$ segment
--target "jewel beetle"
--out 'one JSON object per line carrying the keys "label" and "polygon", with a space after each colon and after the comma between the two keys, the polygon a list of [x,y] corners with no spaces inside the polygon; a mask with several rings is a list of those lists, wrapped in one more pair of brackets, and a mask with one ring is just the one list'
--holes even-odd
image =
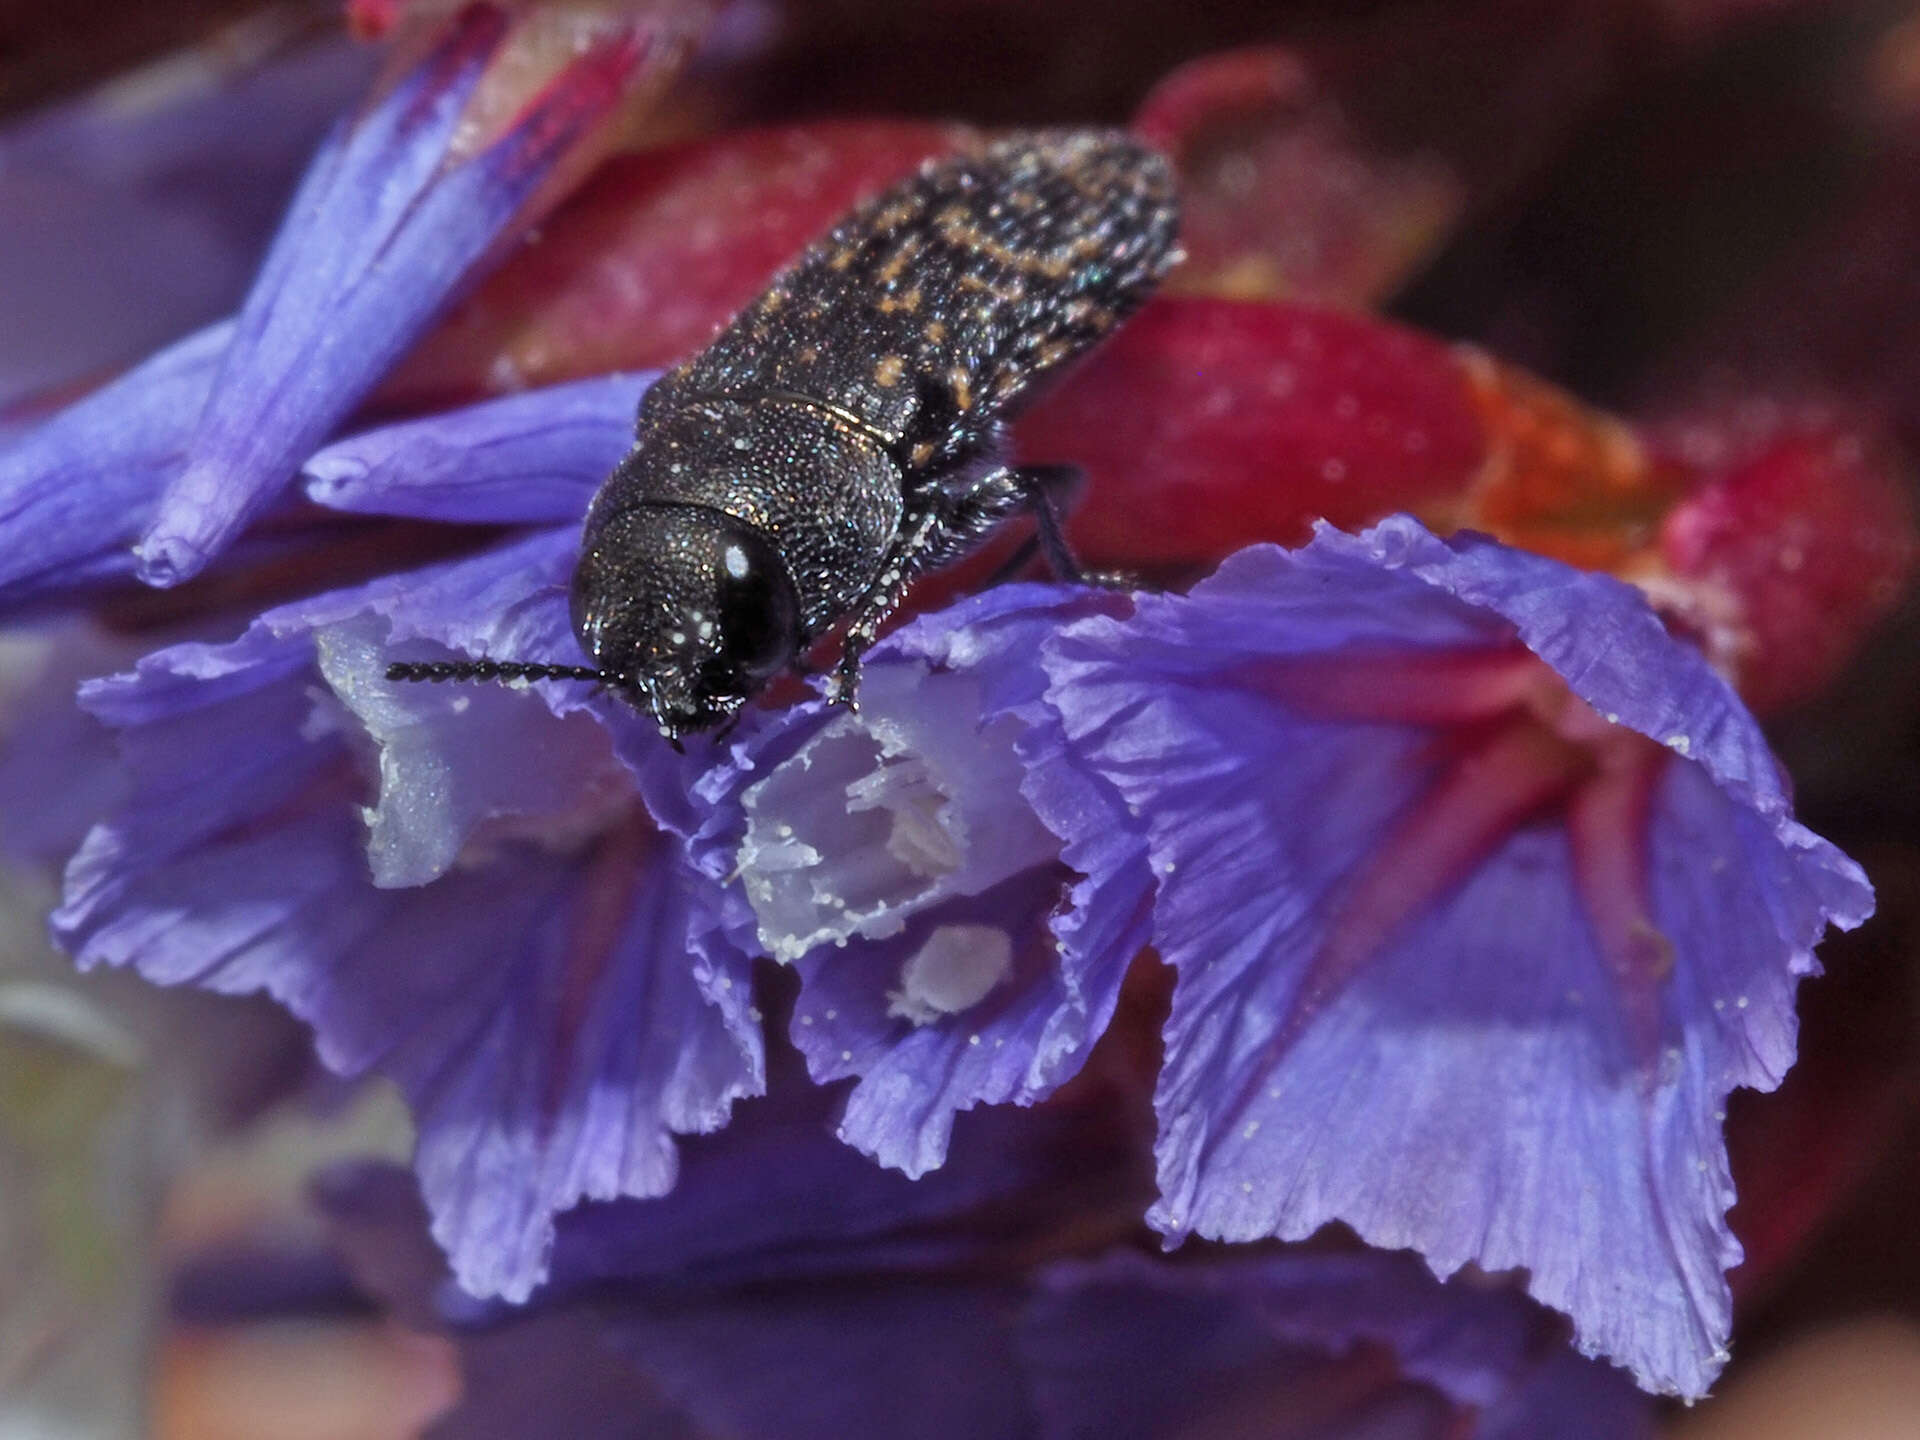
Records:
{"label": "jewel beetle", "polygon": [[928,162],[912,177],[860,205],[778,277],[701,352],[655,383],[639,407],[636,444],[592,500],[571,590],[571,621],[592,666],[483,660],[392,664],[389,679],[577,678],[600,681],[651,717],[669,740],[721,725],[834,627],[844,625],[833,698],[855,704],[860,657],[917,576],[959,557],[1015,512],[1031,511],[1054,569],[1074,574],[1053,500],[1065,467],[1011,464],[1006,424],[1037,386],[1112,332],[1177,262],[1177,197],[1169,162],[1121,131],[1029,131]]}

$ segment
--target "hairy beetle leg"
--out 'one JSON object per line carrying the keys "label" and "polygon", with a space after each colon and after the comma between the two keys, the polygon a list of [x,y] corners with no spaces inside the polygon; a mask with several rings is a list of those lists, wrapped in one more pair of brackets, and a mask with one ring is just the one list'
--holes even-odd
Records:
{"label": "hairy beetle leg", "polygon": [[1021,489],[1025,506],[1033,513],[1036,523],[1036,540],[1056,578],[1070,583],[1083,581],[1084,573],[1066,537],[1057,495],[1071,496],[1084,483],[1084,472],[1075,466],[1055,464],[1020,467],[1009,472],[1009,476]]}
{"label": "hairy beetle leg", "polygon": [[943,518],[938,509],[929,506],[904,526],[884,557],[877,576],[860,599],[843,639],[841,656],[836,666],[828,702],[858,711],[857,696],[861,655],[873,644],[886,620],[899,608],[914,578],[932,562]]}
{"label": "hairy beetle leg", "polygon": [[1058,464],[997,468],[977,478],[960,495],[936,499],[906,523],[882,564],[879,576],[862,597],[847,629],[829,692],[829,701],[856,711],[861,656],[903,601],[915,577],[973,546],[987,531],[1020,509],[1030,510],[1036,518],[1036,535],[1022,546],[994,579],[1006,578],[1038,550],[1046,556],[1050,568],[1061,581],[1115,589],[1139,589],[1137,580],[1118,572],[1088,571],[1079,565],[1066,538],[1056,497],[1077,491],[1085,476],[1077,466]]}
{"label": "hairy beetle leg", "polygon": [[1070,501],[1086,480],[1083,471],[1078,467],[1061,463],[1020,467],[1005,472],[1008,479],[1019,487],[1024,505],[1034,513],[1037,530],[988,579],[989,586],[1014,578],[1037,554],[1043,554],[1054,577],[1064,582],[1115,590],[1130,591],[1148,588],[1140,578],[1125,571],[1089,570],[1080,564],[1065,534],[1061,511],[1063,499]]}

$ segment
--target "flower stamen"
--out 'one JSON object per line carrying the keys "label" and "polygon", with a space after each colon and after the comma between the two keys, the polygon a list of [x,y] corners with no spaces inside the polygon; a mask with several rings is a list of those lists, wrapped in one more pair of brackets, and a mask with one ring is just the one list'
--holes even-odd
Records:
{"label": "flower stamen", "polygon": [[1288,1046],[1342,988],[1419,916],[1441,902],[1521,825],[1556,811],[1568,829],[1579,895],[1626,1008],[1627,1043],[1638,1065],[1650,1068],[1659,1043],[1659,987],[1673,967],[1673,946],[1651,918],[1645,841],[1653,792],[1668,754],[1658,744],[1595,713],[1529,651],[1515,647],[1318,655],[1263,662],[1240,673],[1239,681],[1318,720],[1432,726],[1450,755],[1420,798],[1404,811],[1387,839],[1352,877],[1274,1044]]}
{"label": "flower stamen", "polygon": [[1467,878],[1520,826],[1570,795],[1591,770],[1591,756],[1523,713],[1500,724],[1485,740],[1453,759],[1353,878],[1302,985],[1283,1033],[1289,1041],[1347,982],[1399,935],[1405,925],[1430,909]]}
{"label": "flower stamen", "polygon": [[1661,986],[1674,969],[1674,945],[1652,919],[1646,839],[1655,790],[1671,756],[1645,736],[1617,728],[1595,747],[1598,769],[1571,797],[1566,815],[1576,885],[1604,959],[1621,995],[1628,1047],[1643,1072],[1650,1077],[1659,1046]]}

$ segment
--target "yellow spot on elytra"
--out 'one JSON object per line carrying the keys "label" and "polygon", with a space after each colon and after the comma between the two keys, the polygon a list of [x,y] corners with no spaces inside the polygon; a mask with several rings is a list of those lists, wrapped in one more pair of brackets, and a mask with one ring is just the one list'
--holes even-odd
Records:
{"label": "yellow spot on elytra", "polygon": [[894,353],[883,357],[875,366],[873,376],[875,383],[884,388],[890,388],[898,384],[904,374],[905,366],[904,358]]}
{"label": "yellow spot on elytra", "polygon": [[1017,250],[1004,244],[974,223],[956,207],[951,207],[936,218],[942,237],[956,248],[982,255],[1009,269],[1039,274],[1051,279],[1064,279],[1070,270],[1067,261],[1057,254]]}
{"label": "yellow spot on elytra", "polygon": [[910,461],[915,467],[923,466],[933,457],[934,447],[931,442],[921,442],[915,446],[910,453]]}
{"label": "yellow spot on elytra", "polygon": [[971,389],[971,378],[965,369],[955,366],[949,373],[948,380],[957,409],[967,411],[973,408],[974,400]]}
{"label": "yellow spot on elytra", "polygon": [[887,285],[896,281],[924,246],[924,240],[918,234],[906,237],[880,269],[876,272],[878,280]]}
{"label": "yellow spot on elytra", "polygon": [[943,341],[947,332],[946,326],[943,322],[936,320],[929,323],[925,328],[925,337],[929,343],[937,345]]}
{"label": "yellow spot on elytra", "polygon": [[816,346],[808,345],[800,349],[797,354],[797,358],[804,364],[813,364],[819,360],[819,352]]}

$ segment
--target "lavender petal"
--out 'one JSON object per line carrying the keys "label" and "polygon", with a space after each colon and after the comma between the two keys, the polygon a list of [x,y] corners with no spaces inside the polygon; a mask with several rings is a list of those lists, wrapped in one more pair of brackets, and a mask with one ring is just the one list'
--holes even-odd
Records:
{"label": "lavender petal", "polygon": [[[1722,1362],[1731,1308],[1722,1272],[1739,1257],[1723,1217],[1732,1195],[1718,1119],[1733,1086],[1772,1087],[1792,1059],[1792,991],[1827,923],[1855,925],[1872,905],[1858,868],[1793,822],[1759,730],[1696,653],[1670,639],[1629,588],[1470,536],[1443,543],[1404,519],[1355,538],[1324,531],[1302,552],[1243,551],[1189,597],[1146,597],[1133,621],[1084,620],[1048,648],[1047,663],[1069,737],[1147,819],[1160,894],[1155,942],[1179,974],[1158,1098],[1162,1198],[1149,1218],[1170,1237],[1299,1238],[1338,1218],[1376,1245],[1417,1248],[1437,1270],[1528,1268],[1533,1295],[1573,1315],[1581,1349],[1620,1359],[1650,1388],[1701,1394]],[[1432,734],[1419,726],[1314,719],[1238,680],[1260,657],[1504,644],[1516,633],[1607,719],[1654,736],[1685,759],[1668,764],[1651,823],[1653,915],[1676,949],[1675,972],[1662,988],[1658,1068],[1649,1076],[1623,1040],[1627,1027],[1575,880],[1564,829],[1522,826],[1293,1032],[1289,1016],[1342,889],[1430,780]]]}
{"label": "lavender petal", "polygon": [[357,434],[321,449],[302,466],[308,498],[338,510],[469,523],[563,524],[577,522],[596,489],[631,447],[638,403],[652,376],[617,374],[522,393]]}

